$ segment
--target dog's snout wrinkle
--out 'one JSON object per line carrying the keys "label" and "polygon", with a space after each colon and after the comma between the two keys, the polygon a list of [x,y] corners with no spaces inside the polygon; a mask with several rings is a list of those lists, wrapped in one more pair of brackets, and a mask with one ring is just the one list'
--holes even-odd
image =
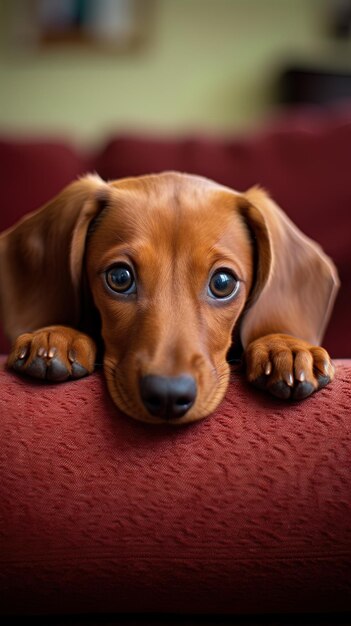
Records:
{"label": "dog's snout wrinkle", "polygon": [[144,406],[151,415],[165,420],[184,417],[183,416],[188,412],[195,402],[197,391],[196,383],[193,377],[189,375],[182,375],[174,377],[170,377],[155,375],[145,375],[140,382],[140,393]]}

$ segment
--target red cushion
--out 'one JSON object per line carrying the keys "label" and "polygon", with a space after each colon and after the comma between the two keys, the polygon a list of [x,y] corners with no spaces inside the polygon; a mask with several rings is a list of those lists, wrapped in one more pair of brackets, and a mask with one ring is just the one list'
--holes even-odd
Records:
{"label": "red cushion", "polygon": [[63,187],[90,168],[89,163],[71,146],[58,141],[22,141],[0,140],[0,202],[1,206],[0,219],[0,231],[12,226],[23,215],[40,207],[55,195],[60,192]]}
{"label": "red cushion", "polygon": [[14,614],[92,612],[184,612],[215,613],[351,610],[351,490],[350,485],[351,431],[350,414],[351,390],[351,361],[338,363],[335,383],[301,403],[285,404],[248,387],[239,374],[234,372],[227,397],[215,414],[200,422],[183,427],[150,426],[121,415],[109,399],[101,374],[57,386],[30,382],[0,371],[0,472],[1,540],[0,563],[1,611]]}

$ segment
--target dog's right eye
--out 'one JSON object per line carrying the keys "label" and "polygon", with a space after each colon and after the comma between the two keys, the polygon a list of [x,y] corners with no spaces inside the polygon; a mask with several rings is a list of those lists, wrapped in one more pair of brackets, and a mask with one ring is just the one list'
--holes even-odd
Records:
{"label": "dog's right eye", "polygon": [[233,272],[224,268],[222,270],[221,268],[213,274],[209,283],[208,290],[208,294],[213,298],[219,300],[227,300],[231,297],[235,296],[239,290],[240,282],[233,273]]}
{"label": "dog's right eye", "polygon": [[107,270],[105,274],[106,282],[109,288],[115,292],[121,294],[129,295],[136,292],[136,283],[133,271],[128,265],[124,264],[117,264]]}

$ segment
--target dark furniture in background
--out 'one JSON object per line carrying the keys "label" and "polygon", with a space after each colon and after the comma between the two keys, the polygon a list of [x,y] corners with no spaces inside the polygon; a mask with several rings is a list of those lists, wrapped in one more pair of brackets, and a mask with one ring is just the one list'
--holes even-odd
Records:
{"label": "dark furniture in background", "polygon": [[316,105],[327,105],[344,102],[351,101],[351,71],[327,69],[314,67],[297,66],[292,66],[283,72],[278,82],[278,98],[281,103],[292,106],[309,104]]}

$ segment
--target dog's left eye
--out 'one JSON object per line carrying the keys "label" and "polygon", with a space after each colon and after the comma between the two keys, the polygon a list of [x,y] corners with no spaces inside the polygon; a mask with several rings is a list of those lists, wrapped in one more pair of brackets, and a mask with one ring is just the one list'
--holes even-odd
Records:
{"label": "dog's left eye", "polygon": [[239,281],[231,271],[223,269],[218,269],[212,276],[209,283],[208,290],[209,295],[213,298],[218,299],[225,299],[235,295],[239,288]]}
{"label": "dog's left eye", "polygon": [[119,264],[114,266],[107,270],[105,274],[107,286],[115,292],[121,294],[131,294],[136,292],[136,283],[133,271],[128,265],[124,264]]}

